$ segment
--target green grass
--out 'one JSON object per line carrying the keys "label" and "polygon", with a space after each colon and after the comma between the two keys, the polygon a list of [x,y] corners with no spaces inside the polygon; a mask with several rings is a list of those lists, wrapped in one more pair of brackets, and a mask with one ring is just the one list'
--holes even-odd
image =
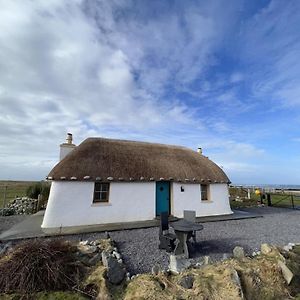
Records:
{"label": "green grass", "polygon": [[[292,208],[292,204],[291,195],[282,193],[284,194],[271,194],[271,200],[272,206],[277,207],[285,207]],[[251,199],[250,200],[246,199],[242,202],[236,201],[231,200],[230,203],[232,208],[245,207],[253,206],[257,206],[258,203],[260,203],[260,196],[255,194],[256,193],[251,193],[251,196],[250,194]],[[300,207],[300,196],[296,196],[294,195],[293,197],[294,201],[294,205]],[[267,199],[262,200],[266,206],[267,204]]]}
{"label": "green grass", "polygon": [[26,196],[26,192],[27,188],[35,182],[31,181],[0,181],[0,208],[4,206],[4,193],[6,193],[6,204],[17,196],[19,197]]}

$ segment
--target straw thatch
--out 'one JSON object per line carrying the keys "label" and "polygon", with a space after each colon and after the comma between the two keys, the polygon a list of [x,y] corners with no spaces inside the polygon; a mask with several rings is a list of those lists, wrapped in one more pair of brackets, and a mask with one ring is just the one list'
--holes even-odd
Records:
{"label": "straw thatch", "polygon": [[88,138],[77,147],[53,168],[49,174],[47,179],[58,180],[70,180],[75,178],[79,181],[94,181],[98,180],[107,181],[147,181],[170,180],[180,182],[195,182],[228,183],[229,179],[220,167],[206,157],[190,149],[184,147],[142,142],[119,140],[100,138]]}

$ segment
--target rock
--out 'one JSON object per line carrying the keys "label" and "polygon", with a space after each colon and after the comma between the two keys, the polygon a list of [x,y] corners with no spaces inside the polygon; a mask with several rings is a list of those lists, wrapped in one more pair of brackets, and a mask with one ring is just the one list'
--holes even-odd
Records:
{"label": "rock", "polygon": [[289,246],[290,245],[286,245],[282,248],[286,251],[288,251],[292,250],[293,247]]}
{"label": "rock", "polygon": [[113,251],[112,253],[117,259],[121,259],[121,256],[117,251]]}
{"label": "rock", "polygon": [[271,246],[266,243],[262,243],[264,244],[261,244],[261,253],[265,255],[270,254],[268,253],[272,252],[272,250]]}
{"label": "rock", "polygon": [[283,276],[287,283],[289,285],[292,280],[294,275],[293,274],[289,268],[281,261],[279,259],[278,264],[278,265],[281,269]]}
{"label": "rock", "polygon": [[237,286],[238,286],[239,290],[239,294],[241,298],[241,299],[245,299],[244,296],[242,287],[240,278],[236,270],[234,268],[231,275],[231,277],[232,279]]}
{"label": "rock", "polygon": [[97,252],[98,251],[98,247],[94,246],[86,245],[79,245],[78,248],[82,253],[89,255]]}
{"label": "rock", "polygon": [[193,287],[194,280],[194,276],[192,275],[185,275],[187,276],[183,276],[180,280],[179,284],[186,289],[192,289]]}
{"label": "rock", "polygon": [[245,255],[243,247],[237,246],[233,249],[233,254],[234,258],[238,258],[238,259],[246,257],[245,256]]}
{"label": "rock", "polygon": [[170,271],[176,274],[177,274],[186,269],[189,267],[190,267],[191,263],[185,257],[185,255],[175,255],[171,254],[170,257],[169,267]]}
{"label": "rock", "polygon": [[152,267],[151,271],[152,275],[158,275],[159,272],[161,272],[161,269],[160,265],[156,264]]}
{"label": "rock", "polygon": [[210,257],[208,256],[204,256],[203,260],[203,264],[206,265],[208,265],[210,262]]}
{"label": "rock", "polygon": [[116,285],[122,282],[126,274],[126,272],[125,268],[123,264],[119,264],[116,258],[112,256],[110,256],[107,260],[108,265],[107,270],[107,277],[109,282]]}
{"label": "rock", "polygon": [[106,230],[105,235],[106,240],[107,239],[110,239],[110,236],[108,232]]}
{"label": "rock", "polygon": [[128,271],[126,274],[126,281],[130,281],[131,279],[130,273]]}
{"label": "rock", "polygon": [[97,254],[93,256],[93,257],[89,259],[88,264],[92,266],[95,265],[102,260],[102,256],[101,253],[97,253]]}
{"label": "rock", "polygon": [[83,245],[84,246],[88,244],[88,241],[86,240],[82,241],[81,242],[80,240],[79,245]]}
{"label": "rock", "polygon": [[122,264],[123,262],[123,260],[121,259],[116,260],[118,261],[118,263]]}
{"label": "rock", "polygon": [[105,251],[104,250],[101,254],[103,266],[104,265],[107,269],[108,265],[108,261],[109,257],[111,257],[110,253],[109,253]]}
{"label": "rock", "polygon": [[226,260],[231,256],[227,253],[223,253],[222,258],[222,260]]}

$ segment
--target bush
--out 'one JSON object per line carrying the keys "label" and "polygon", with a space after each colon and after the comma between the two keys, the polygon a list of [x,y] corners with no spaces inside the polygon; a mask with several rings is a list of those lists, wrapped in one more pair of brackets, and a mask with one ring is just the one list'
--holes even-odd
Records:
{"label": "bush", "polygon": [[38,195],[40,194],[42,195],[44,200],[47,200],[49,195],[50,189],[50,184],[48,183],[43,182],[39,182],[32,185],[27,188],[26,195],[30,198],[34,199],[38,199]]}
{"label": "bush", "polygon": [[77,248],[66,242],[61,240],[41,240],[38,239],[26,241],[20,244],[9,254],[0,260],[0,292],[7,293],[17,292],[26,294],[41,291],[69,290],[73,287],[78,285],[79,281],[82,277],[83,273],[82,265],[77,263],[75,253]]}

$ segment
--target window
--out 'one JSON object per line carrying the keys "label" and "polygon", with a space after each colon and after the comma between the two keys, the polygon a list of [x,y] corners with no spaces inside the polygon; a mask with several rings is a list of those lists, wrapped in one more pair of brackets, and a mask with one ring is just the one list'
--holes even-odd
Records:
{"label": "window", "polygon": [[208,185],[202,185],[201,183],[201,200],[204,201],[208,201]]}
{"label": "window", "polygon": [[110,201],[109,200],[109,183],[97,183],[97,182],[95,183],[94,194],[93,203],[106,202]]}

